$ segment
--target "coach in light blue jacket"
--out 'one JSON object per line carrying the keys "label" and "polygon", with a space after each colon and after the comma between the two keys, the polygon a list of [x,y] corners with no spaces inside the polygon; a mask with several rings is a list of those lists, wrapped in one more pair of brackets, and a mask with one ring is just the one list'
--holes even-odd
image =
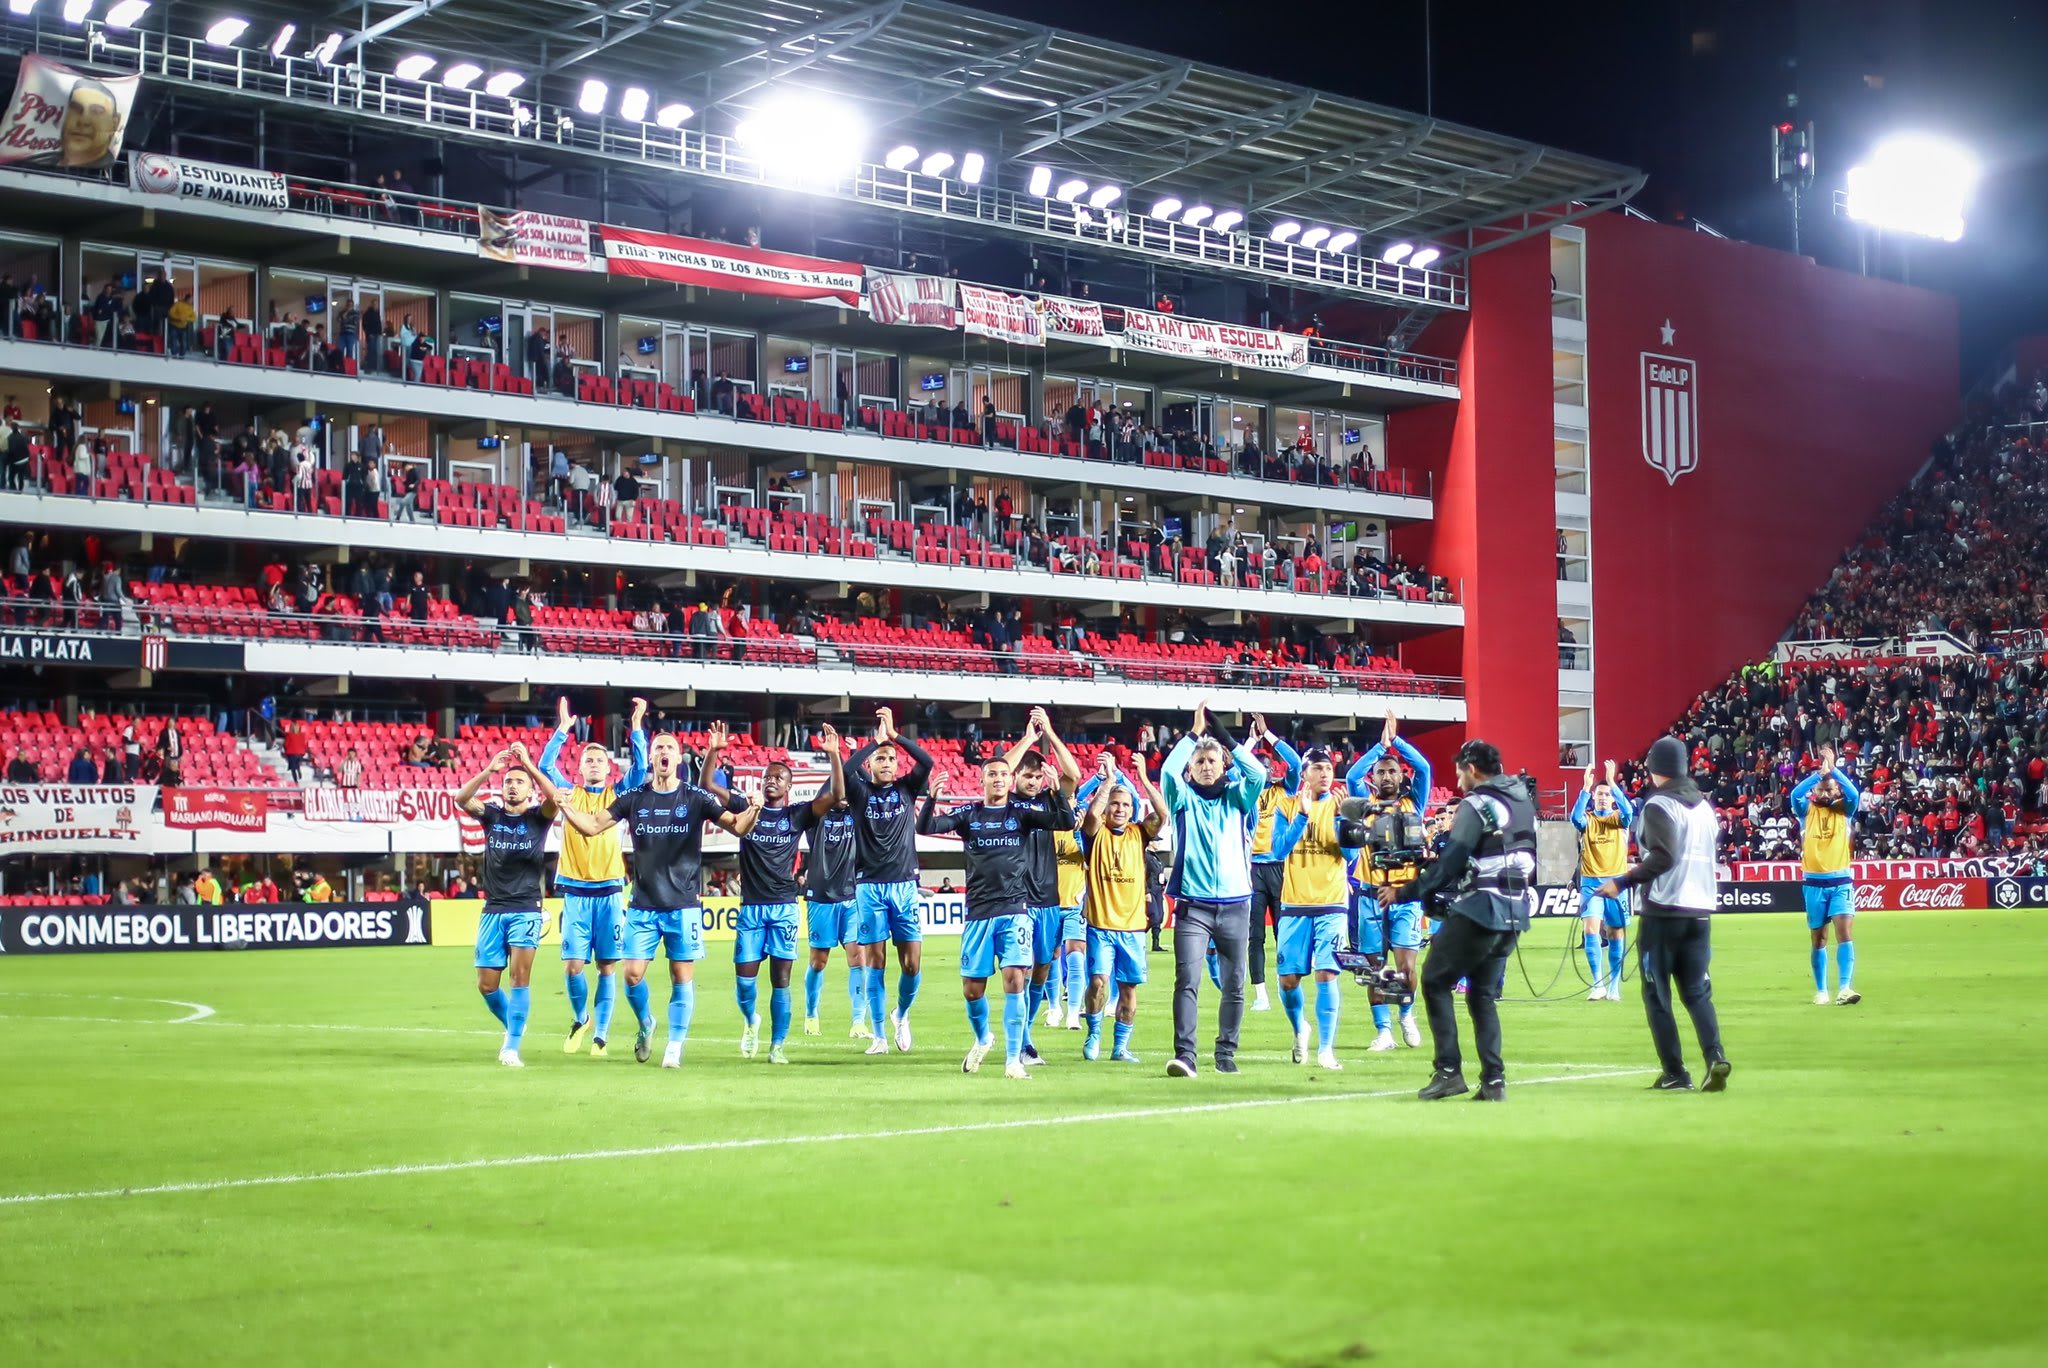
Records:
{"label": "coach in light blue jacket", "polygon": [[1171,1077],[1193,1078],[1197,1073],[1195,1036],[1199,986],[1212,940],[1217,954],[1221,996],[1214,1060],[1218,1073],[1237,1073],[1235,1057],[1243,1014],[1251,897],[1251,844],[1259,797],[1266,784],[1266,767],[1249,745],[1236,742],[1204,706],[1196,710],[1192,733],[1183,736],[1163,762],[1162,793],[1173,819],[1175,860],[1168,891],[1176,898],[1175,1056],[1166,1069]]}

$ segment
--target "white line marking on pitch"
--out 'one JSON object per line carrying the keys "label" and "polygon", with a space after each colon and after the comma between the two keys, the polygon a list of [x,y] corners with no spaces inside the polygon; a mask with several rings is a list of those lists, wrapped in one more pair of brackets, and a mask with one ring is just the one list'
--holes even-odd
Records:
{"label": "white line marking on pitch", "polygon": [[[204,1180],[138,1186],[0,1196],[0,1207],[128,1197],[184,1194],[343,1181],[727,1151],[1035,1129],[1325,1103],[1392,1098],[1412,1095],[1409,1088],[1298,1097],[1260,1099],[889,1130],[721,1140],[549,1154],[531,1154],[321,1172]],[[1638,1076],[1656,1072],[1649,1069],[1625,1069],[1511,1081],[1516,1088]]]}
{"label": "white line marking on pitch", "polygon": [[[199,1022],[215,1016],[215,1008],[204,1004],[177,1000],[102,994],[0,992],[0,997],[29,998],[65,998],[75,1000],[140,1002],[188,1009],[188,1015],[166,1021],[156,1021],[82,1017],[62,1019],[88,1021],[108,1021],[126,1025],[175,1025]],[[47,1017],[38,1018],[36,1014],[12,1014],[27,1019],[60,1019]]]}

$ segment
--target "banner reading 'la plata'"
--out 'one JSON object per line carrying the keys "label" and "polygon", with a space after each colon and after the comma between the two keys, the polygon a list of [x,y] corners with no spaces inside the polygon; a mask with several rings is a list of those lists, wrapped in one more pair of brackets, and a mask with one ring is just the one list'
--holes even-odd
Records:
{"label": "banner reading 'la plata'", "polygon": [[859,307],[864,269],[858,265],[731,244],[601,225],[600,230],[609,274],[665,280],[708,288]]}
{"label": "banner reading 'la plata'", "polygon": [[585,219],[526,211],[503,213],[479,206],[479,254],[487,258],[510,263],[582,271],[600,268],[590,249],[590,223]]}
{"label": "banner reading 'la plata'", "polygon": [[121,153],[122,142],[140,83],[140,77],[94,77],[31,54],[23,56],[14,94],[0,123],[0,164],[35,164],[77,169],[98,169],[112,164]]}

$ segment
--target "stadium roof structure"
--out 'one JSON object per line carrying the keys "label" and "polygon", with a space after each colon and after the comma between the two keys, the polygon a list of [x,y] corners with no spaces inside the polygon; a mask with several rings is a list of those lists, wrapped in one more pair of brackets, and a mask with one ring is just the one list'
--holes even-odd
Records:
{"label": "stadium roof structure", "polygon": [[1283,217],[1359,233],[1361,251],[1396,238],[1435,241],[1451,260],[1554,225],[1560,204],[1577,216],[1622,205],[1645,181],[1635,169],[1383,106],[935,0],[358,0],[314,18],[300,0],[250,0],[235,11],[250,18],[252,44],[287,23],[299,24],[298,45],[309,49],[330,29],[344,35],[338,59],[384,71],[409,51],[521,70],[530,80],[522,95],[569,105],[586,79],[648,88],[655,104],[685,102],[699,126],[734,120],[770,93],[799,90],[845,102],[865,116],[875,149],[897,142],[983,152],[1005,183],[1020,184],[1034,162],[1119,187],[1137,212],[1161,195],[1237,208],[1254,234]]}

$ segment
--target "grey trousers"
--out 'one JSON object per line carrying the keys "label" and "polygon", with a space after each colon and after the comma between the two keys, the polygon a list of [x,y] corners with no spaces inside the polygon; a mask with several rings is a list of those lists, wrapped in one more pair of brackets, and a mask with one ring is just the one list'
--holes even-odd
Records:
{"label": "grey trousers", "polygon": [[1212,941],[1216,948],[1221,991],[1215,1057],[1219,1060],[1233,1060],[1238,1045],[1243,1014],[1249,932],[1250,898],[1224,902],[1184,898],[1176,905],[1174,939],[1176,966],[1174,1008],[1175,1056],[1191,1062],[1195,1060],[1199,983],[1207,976],[1206,957]]}

